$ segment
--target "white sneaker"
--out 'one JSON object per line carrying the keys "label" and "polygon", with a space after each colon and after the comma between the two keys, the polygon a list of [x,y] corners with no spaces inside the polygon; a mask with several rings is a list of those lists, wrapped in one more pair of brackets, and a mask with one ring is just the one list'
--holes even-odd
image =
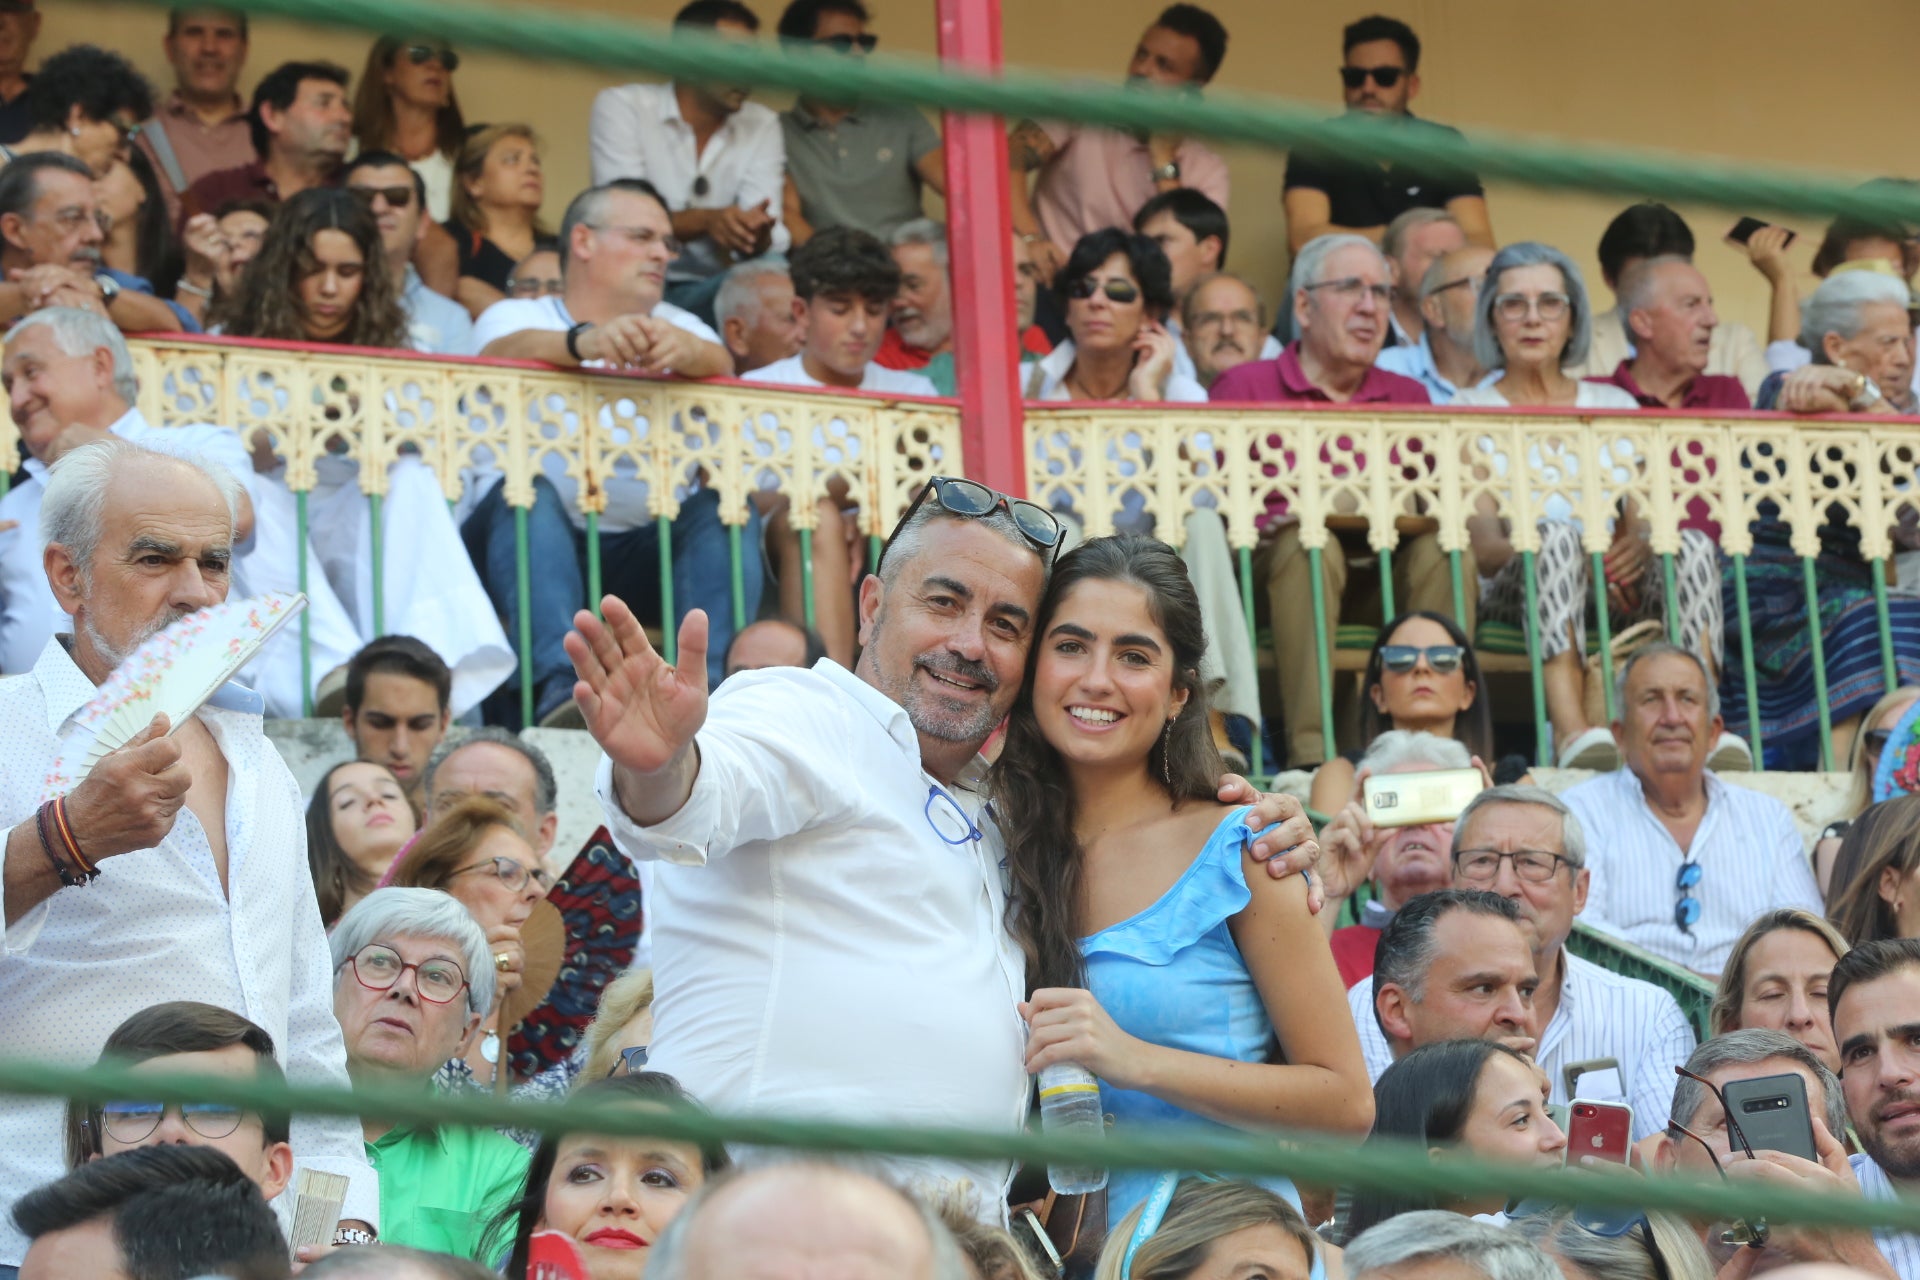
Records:
{"label": "white sneaker", "polygon": [[1707,768],[1717,773],[1740,771],[1753,771],[1754,760],[1748,744],[1745,740],[1729,732],[1723,732],[1707,761]]}
{"label": "white sneaker", "polygon": [[1622,762],[1618,748],[1610,729],[1605,727],[1592,727],[1568,742],[1559,754],[1558,767],[1566,769],[1585,769],[1603,772],[1616,770]]}

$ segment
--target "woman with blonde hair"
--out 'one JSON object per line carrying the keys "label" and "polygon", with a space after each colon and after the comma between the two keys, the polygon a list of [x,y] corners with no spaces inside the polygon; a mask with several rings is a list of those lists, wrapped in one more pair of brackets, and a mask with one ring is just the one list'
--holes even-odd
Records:
{"label": "woman with blonde hair", "polygon": [[387,36],[378,37],[370,49],[354,104],[353,135],[361,152],[391,152],[401,155],[426,184],[428,213],[438,222],[449,218],[454,165],[465,139],[466,127],[451,78],[461,62],[458,55],[444,40]]}
{"label": "woman with blonde hair", "polygon": [[1509,1228],[1517,1231],[1559,1263],[1565,1275],[1622,1280],[1712,1280],[1717,1272],[1698,1234],[1683,1221],[1668,1214],[1632,1208],[1603,1209],[1545,1205],[1533,1213],[1525,1201],[1510,1214]]}
{"label": "woman with blonde hair", "polygon": [[1920,685],[1902,685],[1883,696],[1867,713],[1861,722],[1861,732],[1854,736],[1848,755],[1848,768],[1852,781],[1845,807],[1840,817],[1823,829],[1815,845],[1813,856],[1816,879],[1823,894],[1831,895],[1833,866],[1842,841],[1853,821],[1873,803],[1873,785],[1881,754],[1899,720],[1920,696]]}
{"label": "woman with blonde hair", "polygon": [[1164,1175],[1154,1194],[1118,1222],[1105,1243],[1095,1273],[1095,1280],[1186,1280],[1195,1276],[1261,1275],[1276,1280],[1302,1280],[1327,1273],[1321,1254],[1337,1258],[1339,1251],[1321,1242],[1290,1203],[1275,1193],[1254,1183],[1187,1177],[1168,1188],[1173,1175]]}
{"label": "woman with blonde hair", "polygon": [[1710,1011],[1712,1036],[1753,1028],[1780,1031],[1804,1045],[1836,1073],[1840,1063],[1827,1005],[1828,980],[1835,963],[1851,949],[1843,936],[1830,922],[1801,908],[1779,908],[1759,916],[1735,943],[1724,966]]}
{"label": "woman with blonde hair", "polygon": [[529,125],[508,123],[481,128],[465,141],[456,164],[447,230],[454,236],[459,254],[459,279],[454,296],[477,318],[487,307],[505,297],[513,268],[552,235],[538,219],[544,193],[539,141]]}
{"label": "woman with blonde hair", "polygon": [[1905,795],[1873,805],[1856,819],[1843,839],[1834,864],[1832,883],[1835,887],[1828,897],[1828,916],[1849,943],[1856,947],[1870,941],[1920,936],[1920,819],[1920,795]]}

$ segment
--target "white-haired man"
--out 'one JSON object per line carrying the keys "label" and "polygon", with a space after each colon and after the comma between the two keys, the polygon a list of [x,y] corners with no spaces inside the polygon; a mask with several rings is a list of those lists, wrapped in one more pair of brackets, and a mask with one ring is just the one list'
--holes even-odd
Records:
{"label": "white-haired man", "polygon": [[791,277],[785,263],[762,258],[738,264],[726,274],[715,297],[715,318],[723,342],[733,359],[736,374],[741,377],[797,354],[804,336],[797,312]]}
{"label": "white-haired man", "polygon": [[[10,768],[0,772],[0,823],[8,828],[0,886],[0,1008],[11,1052],[43,1062],[89,1064],[110,1032],[130,1015],[160,1001],[191,998],[229,1008],[269,1031],[294,1082],[345,1085],[345,1055],[332,1010],[332,968],[304,852],[303,804],[297,784],[264,735],[258,700],[231,685],[175,731],[160,718],[102,760],[57,804],[43,797],[43,781],[61,750],[60,729],[136,645],[183,615],[222,602],[228,595],[241,490],[227,472],[107,437],[62,456],[49,474],[38,518],[47,578],[74,628],[49,640],[30,673],[0,683],[0,731]],[[63,1167],[59,1102],[10,1098],[0,1109],[0,1183],[12,1197],[57,1175]],[[364,1232],[377,1222],[378,1186],[352,1121],[298,1117],[291,1129],[296,1160],[350,1177],[344,1226]],[[0,1215],[0,1265],[19,1265],[26,1242]]]}
{"label": "white-haired man", "polygon": [[1348,1246],[1343,1267],[1354,1280],[1562,1280],[1562,1273],[1554,1261],[1519,1234],[1440,1209],[1401,1214],[1362,1233]]}
{"label": "white-haired man", "polygon": [[900,271],[900,286],[892,307],[891,325],[874,360],[887,368],[921,370],[935,357],[952,351],[953,316],[948,244],[945,224],[921,217],[895,228],[887,242]]}

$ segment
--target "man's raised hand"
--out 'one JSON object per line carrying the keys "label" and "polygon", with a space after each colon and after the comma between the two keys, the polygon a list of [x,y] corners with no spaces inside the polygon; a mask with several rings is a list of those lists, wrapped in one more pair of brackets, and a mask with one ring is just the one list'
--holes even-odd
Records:
{"label": "man's raised hand", "polygon": [[707,713],[707,616],[703,610],[690,610],[679,630],[678,665],[670,664],[652,647],[631,609],[613,595],[602,599],[602,620],[583,610],[575,615],[575,629],[563,641],[579,678],[573,693],[590,732],[616,766],[641,776],[660,772],[691,744]]}
{"label": "man's raised hand", "polygon": [[158,846],[171,830],[193,780],[177,741],[170,737],[167,716],[161,714],[123,746],[105,755],[67,798],[67,815],[82,853],[91,861]]}

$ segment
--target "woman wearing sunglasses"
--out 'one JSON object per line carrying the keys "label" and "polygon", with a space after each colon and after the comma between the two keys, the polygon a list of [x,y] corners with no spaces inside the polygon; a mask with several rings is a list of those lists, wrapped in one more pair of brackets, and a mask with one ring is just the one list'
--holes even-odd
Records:
{"label": "woman wearing sunglasses", "polygon": [[1822,830],[1813,850],[1814,871],[1821,891],[1831,903],[1835,887],[1833,881],[1834,862],[1842,842],[1852,823],[1873,803],[1874,782],[1881,755],[1900,719],[1920,697],[1920,685],[1902,685],[1885,695],[1868,710],[1861,722],[1862,731],[1855,736],[1848,753],[1848,770],[1853,779],[1842,814]]}
{"label": "woman wearing sunglasses", "polygon": [[453,74],[461,63],[458,54],[441,39],[383,36],[371,46],[354,103],[353,134],[361,152],[388,151],[402,155],[426,183],[428,212],[436,222],[450,217],[454,165],[465,139],[466,128],[453,85]]}
{"label": "woman wearing sunglasses", "polygon": [[1159,245],[1147,237],[1111,227],[1087,233],[1075,246],[1054,287],[1065,309],[1069,336],[1033,368],[1025,391],[1028,399],[1047,401],[1085,400],[1094,401],[1206,402],[1208,393],[1197,381],[1174,370],[1176,341],[1162,324],[1174,305],[1169,262]]}
{"label": "woman wearing sunglasses", "polygon": [[1490,712],[1477,660],[1465,634],[1454,620],[1438,612],[1418,611],[1402,614],[1381,631],[1370,654],[1362,686],[1360,747],[1323,763],[1314,773],[1309,806],[1319,813],[1334,814],[1352,799],[1357,766],[1367,747],[1387,729],[1424,732],[1463,743],[1471,756],[1490,762],[1494,749]]}
{"label": "woman wearing sunglasses", "polygon": [[1568,1280],[1713,1280],[1717,1271],[1698,1235],[1684,1221],[1666,1213],[1649,1213],[1637,1208],[1593,1208],[1524,1201],[1510,1212],[1509,1228],[1518,1231],[1555,1260]]}
{"label": "woman wearing sunglasses", "polygon": [[[1206,720],[1207,693],[1197,671],[1205,641],[1195,591],[1174,549],[1152,538],[1124,535],[1091,539],[1060,559],[1039,608],[1022,689],[989,787],[1012,878],[1009,923],[1027,958],[1028,1072],[1072,1062],[1099,1076],[1102,1106],[1122,1133],[1173,1123],[1251,1130],[1296,1126],[1359,1135],[1372,1117],[1367,1079],[1352,1021],[1324,1016],[1344,991],[1324,935],[1307,912],[1305,883],[1246,874],[1244,810],[1215,800],[1221,763]],[[1155,1174],[1115,1170],[1108,1185],[1107,1220],[1115,1222],[1148,1196]],[[1263,1185],[1297,1203],[1291,1183],[1274,1178]]]}

